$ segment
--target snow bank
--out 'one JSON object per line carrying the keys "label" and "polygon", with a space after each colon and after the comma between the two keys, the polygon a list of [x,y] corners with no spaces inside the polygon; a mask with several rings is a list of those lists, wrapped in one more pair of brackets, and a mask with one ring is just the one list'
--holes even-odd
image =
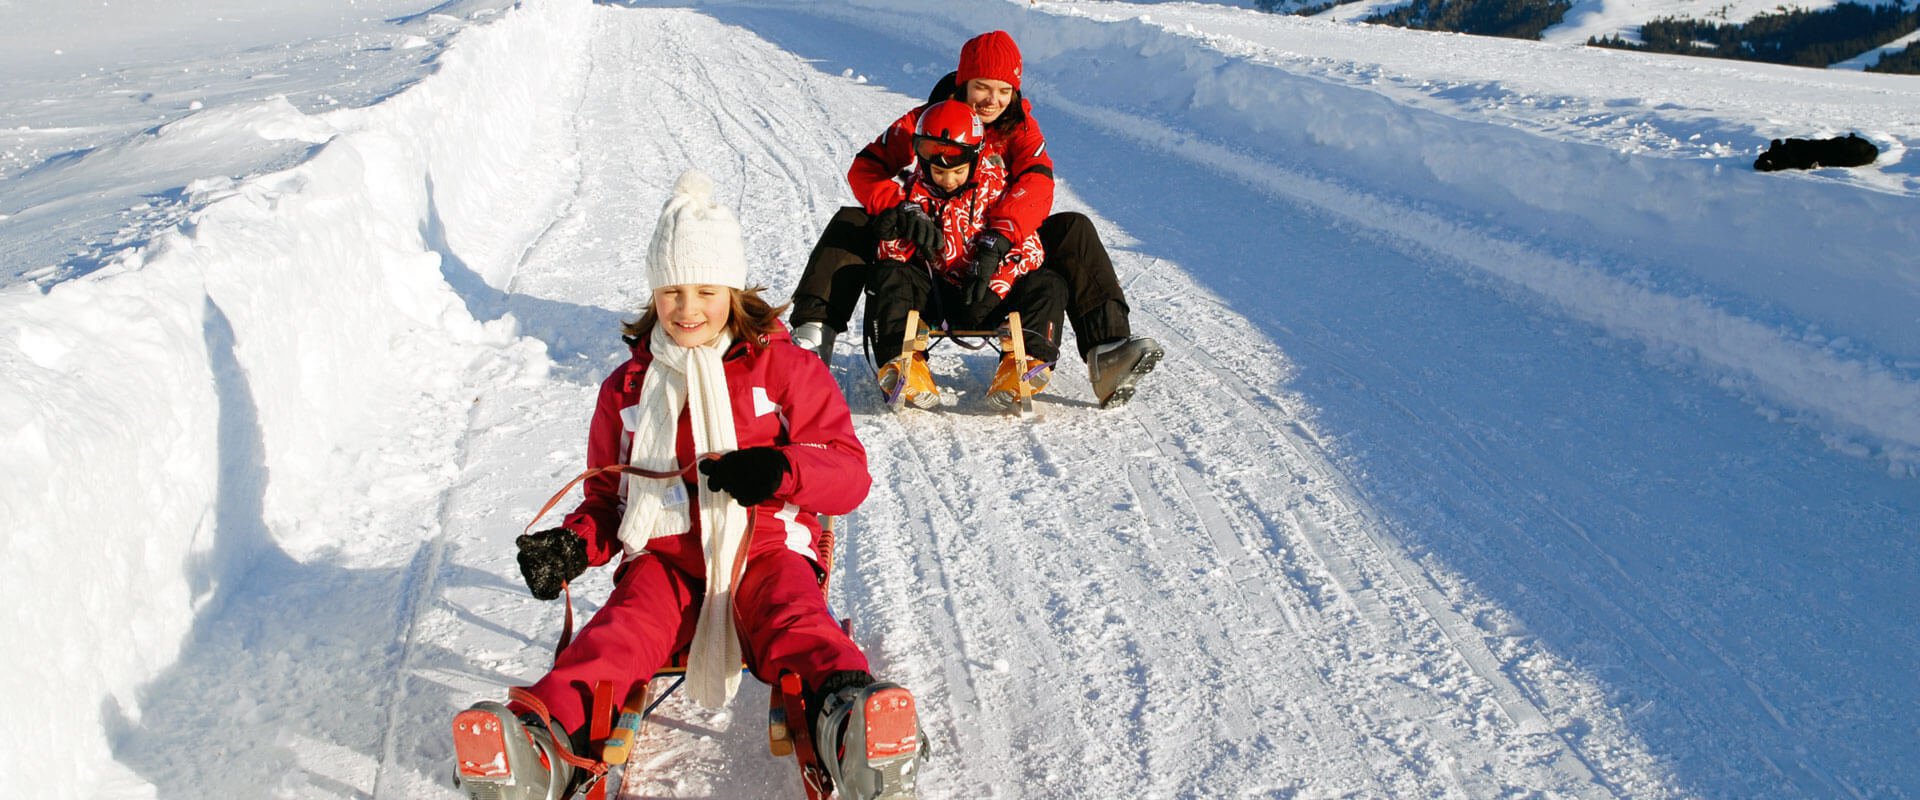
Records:
{"label": "snow bank", "polygon": [[[1318,76],[1291,53],[1226,53],[1197,31],[1156,23],[1148,8],[1136,19],[1100,20],[1022,3],[846,0],[867,25],[880,20],[907,36],[953,45],[981,30],[1003,28],[1017,37],[1026,60],[1025,82],[1046,116],[1066,114],[1269,191],[1307,198],[1363,228],[1450,256],[1464,266],[1534,292],[1566,313],[1648,346],[1659,358],[1703,371],[1763,406],[1781,407],[1910,471],[1920,460],[1920,265],[1920,198],[1805,176],[1754,173],[1748,156],[1674,159],[1671,153],[1635,153],[1442,114],[1372,90]],[[1323,22],[1247,13],[1247,25],[1311,26],[1331,36]],[[1619,53],[1566,53],[1601,70]]]}
{"label": "snow bank", "polygon": [[[0,569],[0,600],[14,617],[0,672],[24,691],[1,707],[0,794],[51,796],[43,776],[61,775],[58,796],[152,796],[152,789],[113,766],[113,728],[139,718],[141,684],[174,660],[197,617],[268,546],[302,557],[354,549],[341,530],[302,527],[338,498],[340,480],[365,466],[353,449],[366,422],[427,391],[457,399],[461,387],[447,371],[490,352],[540,370],[543,361],[506,321],[477,323],[442,274],[462,269],[503,286],[523,249],[551,218],[571,183],[569,117],[582,85],[591,5],[585,0],[531,0],[492,24],[466,31],[441,57],[437,74],[378,105],[308,119],[285,104],[231,115],[264,139],[326,140],[299,166],[238,181],[205,180],[188,187],[198,208],[185,225],[90,276],[57,285],[47,294],[19,285],[0,294],[0,486],[0,534],[9,557]],[[167,141],[189,147],[197,123],[189,117]],[[218,147],[232,132],[222,124],[201,146]]]}

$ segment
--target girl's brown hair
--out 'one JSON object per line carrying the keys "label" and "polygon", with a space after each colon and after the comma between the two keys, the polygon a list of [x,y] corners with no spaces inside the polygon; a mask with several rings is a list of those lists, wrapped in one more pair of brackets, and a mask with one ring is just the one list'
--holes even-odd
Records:
{"label": "girl's brown hair", "polygon": [[[766,337],[779,328],[778,318],[787,309],[789,304],[774,307],[759,295],[766,287],[752,287],[744,290],[730,289],[730,312],[727,327],[734,340],[749,342],[755,349],[764,347]],[[623,339],[634,344],[647,342],[658,321],[653,301],[650,296],[643,314],[638,320],[622,323]]]}

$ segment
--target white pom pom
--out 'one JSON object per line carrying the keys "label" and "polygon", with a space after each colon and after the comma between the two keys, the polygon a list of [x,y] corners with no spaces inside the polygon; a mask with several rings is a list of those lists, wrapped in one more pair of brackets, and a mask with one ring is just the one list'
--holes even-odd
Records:
{"label": "white pom pom", "polygon": [[703,172],[697,169],[689,169],[679,177],[674,188],[674,195],[684,195],[703,202],[710,200],[713,194],[713,180]]}

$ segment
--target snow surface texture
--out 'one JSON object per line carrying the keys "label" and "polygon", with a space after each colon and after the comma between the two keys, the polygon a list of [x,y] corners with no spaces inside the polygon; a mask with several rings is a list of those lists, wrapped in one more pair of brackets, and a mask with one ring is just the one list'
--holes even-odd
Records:
{"label": "snow surface texture", "polygon": [[[115,77],[173,103],[159,127],[133,125],[96,74],[10,78],[0,108],[20,120],[64,96],[59,126],[0,126],[40,148],[5,167],[0,224],[8,286],[0,292],[0,599],[14,615],[3,674],[23,691],[0,712],[0,794],[63,797],[451,797],[446,721],[456,709],[540,674],[560,615],[519,587],[510,542],[545,497],[579,470],[595,384],[621,358],[616,326],[645,303],[641,256],[670,182],[687,165],[708,170],[746,225],[754,280],[784,294],[831,211],[849,200],[842,176],[855,151],[950,68],[959,42],[982,29],[1013,31],[1063,180],[1059,208],[1093,215],[1113,251],[1142,331],[1170,354],[1126,410],[1099,412],[1071,355],[1030,423],[983,413],[988,360],[944,350],[934,361],[950,405],[938,413],[885,413],[850,341],[837,368],[879,480],[866,506],[847,518],[834,596],[881,673],[916,690],[934,749],[928,797],[1907,796],[1918,794],[1920,530],[1920,269],[1915,262],[1920,78],[1771,68],[1332,24],[1208,6],[850,1],[659,8],[534,0],[515,7],[387,4],[368,27],[315,31],[279,66],[285,99],[245,93],[228,57]],[[719,716],[670,702],[624,790],[631,797],[798,797],[791,764],[765,757],[756,688]],[[1768,137],[1860,131],[1884,149],[1871,169],[1757,176],[1747,166]],[[378,36],[421,55],[389,62],[338,111],[314,98]],[[578,590],[589,610],[607,587],[599,573]]]}

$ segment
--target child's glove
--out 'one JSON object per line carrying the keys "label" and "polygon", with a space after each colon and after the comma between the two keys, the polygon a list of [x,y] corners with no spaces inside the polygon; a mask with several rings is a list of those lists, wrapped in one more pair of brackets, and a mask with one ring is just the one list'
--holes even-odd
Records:
{"label": "child's glove", "polygon": [[737,450],[716,458],[700,461],[699,471],[708,477],[708,487],[715,492],[726,492],[743,506],[754,506],[771,498],[778,489],[790,467],[789,461],[781,451],[772,447],[761,446]]}
{"label": "child's glove", "polygon": [[558,597],[566,584],[584,572],[588,564],[585,540],[566,528],[554,528],[520,536],[515,540],[519,550],[518,561],[522,575],[531,592],[537,599],[550,600]]}
{"label": "child's glove", "polygon": [[1011,248],[1011,241],[1004,236],[993,232],[985,232],[975,239],[975,258],[972,277],[966,288],[966,299],[969,306],[977,308],[983,304],[991,293],[991,278],[997,272],[1002,261]]}
{"label": "child's glove", "polygon": [[941,233],[939,224],[929,216],[921,206],[911,201],[905,201],[883,212],[874,220],[874,233],[879,240],[905,239],[916,247],[916,252],[930,263],[939,263],[941,255]]}

